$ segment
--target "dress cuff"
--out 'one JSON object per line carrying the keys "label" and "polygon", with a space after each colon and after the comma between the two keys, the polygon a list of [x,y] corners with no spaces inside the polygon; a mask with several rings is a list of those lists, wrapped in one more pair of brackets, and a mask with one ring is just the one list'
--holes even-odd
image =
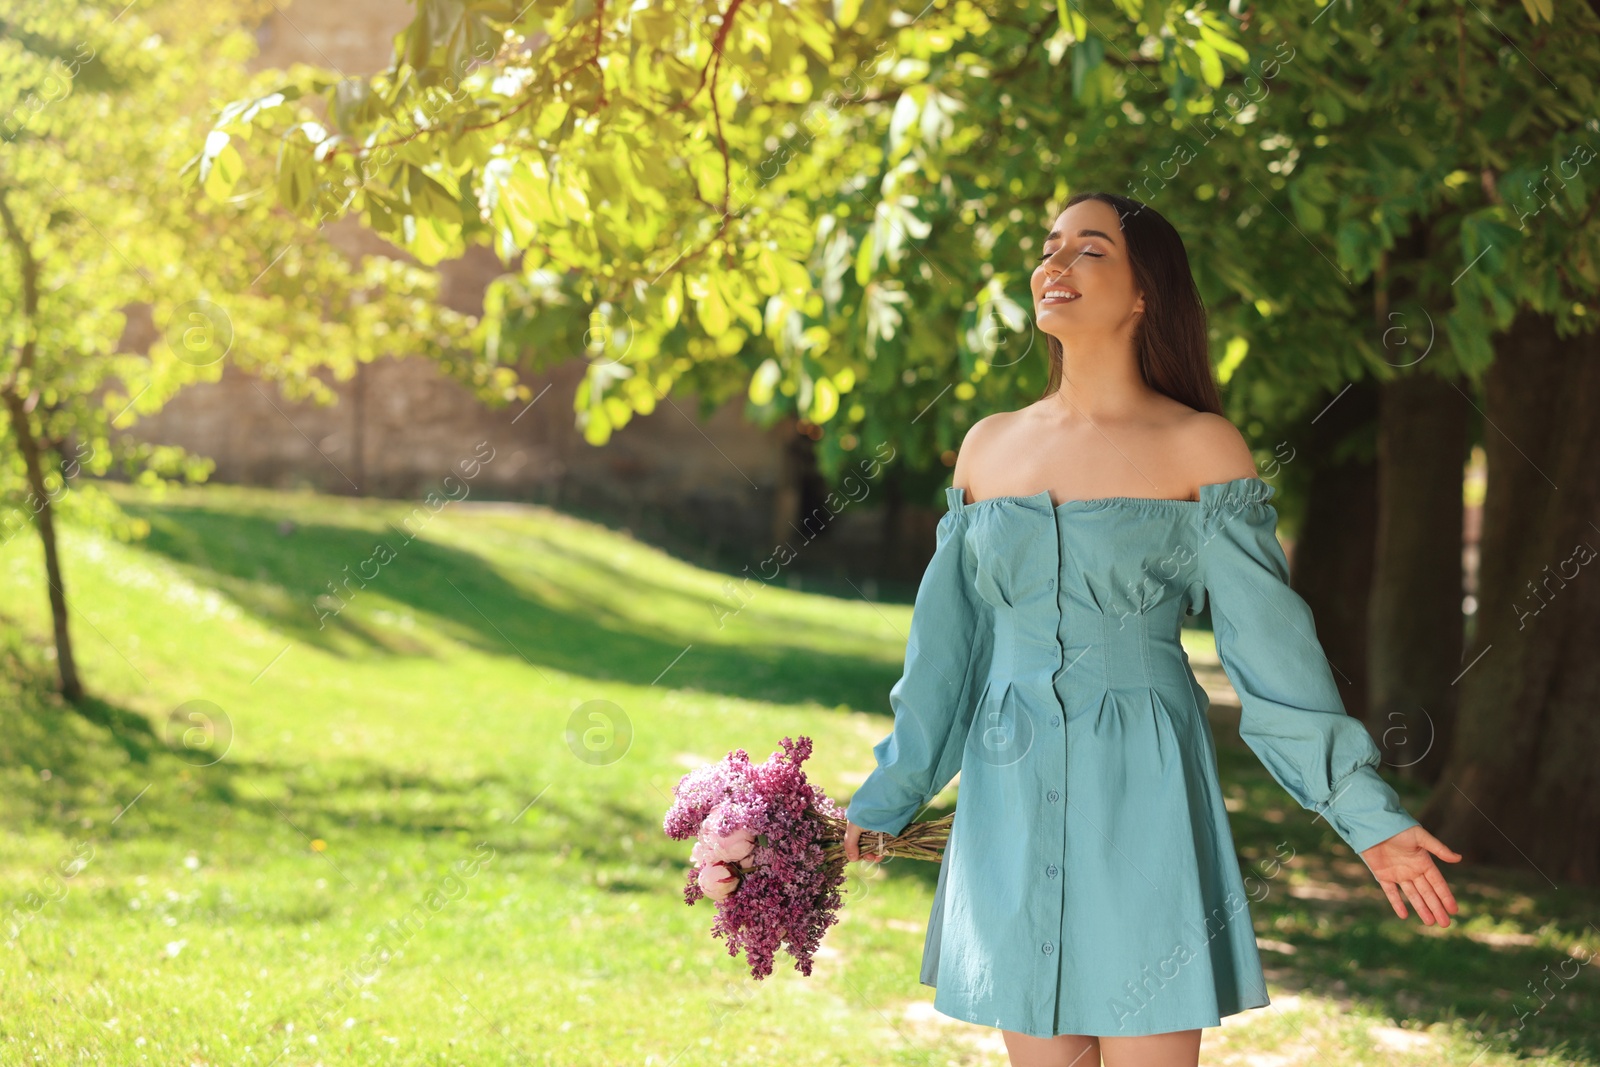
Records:
{"label": "dress cuff", "polygon": [[1395,791],[1370,764],[1363,764],[1339,782],[1329,800],[1317,809],[1354,852],[1359,853],[1419,823],[1402,807]]}

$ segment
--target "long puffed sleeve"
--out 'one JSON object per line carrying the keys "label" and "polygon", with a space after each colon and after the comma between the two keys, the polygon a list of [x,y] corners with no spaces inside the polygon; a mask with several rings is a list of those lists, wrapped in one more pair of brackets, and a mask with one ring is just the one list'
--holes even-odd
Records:
{"label": "long puffed sleeve", "polygon": [[1354,852],[1362,851],[1418,823],[1402,806],[1395,790],[1379,776],[1380,752],[1363,723],[1347,715],[1305,601],[1288,585],[1289,567],[1276,535],[1278,515],[1268,502],[1275,488],[1255,477],[1202,486],[1197,553],[1199,578],[1209,602],[1219,658],[1241,701],[1240,736],[1273,776],[1301,806],[1324,816]]}
{"label": "long puffed sleeve", "polygon": [[847,811],[849,820],[866,829],[897,835],[954,778],[961,766],[963,749],[972,723],[974,696],[988,670],[993,634],[992,609],[975,591],[973,562],[965,541],[967,515],[955,494],[965,490],[947,490],[951,507],[937,525],[935,552],[921,579],[914,605],[902,675],[890,690],[889,699],[894,715],[894,727],[873,749],[878,765],[851,798]]}

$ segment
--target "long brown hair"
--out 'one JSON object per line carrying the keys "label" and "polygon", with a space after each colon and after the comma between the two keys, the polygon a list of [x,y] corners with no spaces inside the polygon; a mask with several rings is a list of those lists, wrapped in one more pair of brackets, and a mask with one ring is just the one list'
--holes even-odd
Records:
{"label": "long brown hair", "polygon": [[[1206,312],[1190,269],[1185,248],[1177,230],[1160,214],[1143,203],[1112,193],[1088,192],[1071,197],[1065,208],[1090,199],[1100,200],[1117,210],[1137,288],[1144,294],[1145,309],[1134,329],[1134,343],[1142,378],[1150,387],[1197,410],[1222,415],[1222,405],[1209,360]],[[1057,337],[1046,335],[1050,367],[1043,398],[1055,394],[1062,384],[1063,346]]]}

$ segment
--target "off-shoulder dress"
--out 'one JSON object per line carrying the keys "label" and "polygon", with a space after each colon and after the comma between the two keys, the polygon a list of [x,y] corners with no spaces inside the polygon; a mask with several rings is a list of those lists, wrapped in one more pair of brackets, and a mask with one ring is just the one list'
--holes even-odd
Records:
{"label": "off-shoulder dress", "polygon": [[1249,910],[1252,895],[1235,851],[1206,714],[1209,702],[1178,639],[1183,616],[1210,608],[1219,657],[1241,700],[1240,736],[1292,798],[1324,819],[1357,853],[1416,824],[1377,770],[1381,755],[1364,725],[1346,713],[1304,600],[1290,588],[1269,483],[1251,477],[1201,486],[1198,501],[1118,497],[1053,503],[1048,492],[965,502],[965,489],[950,486],[931,559],[917,593],[902,675],[890,691],[894,727],[874,748],[877,766],[849,801],[848,817],[863,828],[897,834],[961,772],[955,818],[934,894],[919,980],[936,988],[934,1007],[950,1017],[1033,1035],[1133,1036],[1219,1025],[1222,1017],[1269,1003]]}

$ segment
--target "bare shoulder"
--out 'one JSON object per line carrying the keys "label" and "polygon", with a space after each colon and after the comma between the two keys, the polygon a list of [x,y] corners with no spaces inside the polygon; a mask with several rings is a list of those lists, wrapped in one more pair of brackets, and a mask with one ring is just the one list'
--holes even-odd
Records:
{"label": "bare shoulder", "polygon": [[958,453],[952,480],[953,485],[967,490],[967,497],[973,497],[972,487],[974,479],[984,480],[986,471],[1002,451],[997,445],[1015,426],[1022,412],[1002,411],[985,416],[972,425],[965,434]]}
{"label": "bare shoulder", "polygon": [[1195,483],[1201,485],[1257,476],[1256,464],[1251,450],[1238,428],[1224,416],[1208,412],[1194,411],[1182,419],[1176,431],[1179,445],[1188,462]]}

